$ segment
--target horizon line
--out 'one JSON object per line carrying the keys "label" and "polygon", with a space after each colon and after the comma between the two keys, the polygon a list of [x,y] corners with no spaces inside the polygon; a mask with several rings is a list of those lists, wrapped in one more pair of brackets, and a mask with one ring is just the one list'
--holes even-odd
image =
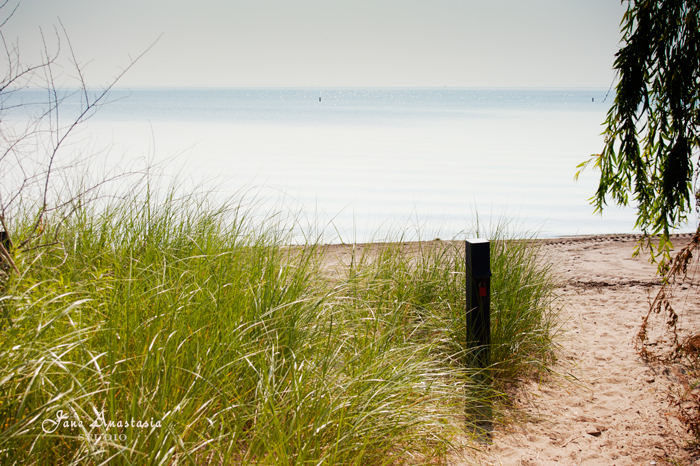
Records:
{"label": "horizon line", "polygon": [[[110,89],[115,90],[150,90],[157,89],[180,90],[222,90],[245,89],[275,89],[336,90],[396,90],[400,89],[411,90],[526,90],[607,90],[615,87],[603,86],[486,86],[366,86],[317,86],[313,85],[305,86],[258,86],[250,85],[238,86],[176,85],[115,85]],[[36,90],[45,90],[45,87],[37,86],[26,86],[21,89]],[[88,91],[92,88],[105,88],[105,86],[97,85],[87,85]],[[79,89],[79,86],[67,86],[62,89]]]}

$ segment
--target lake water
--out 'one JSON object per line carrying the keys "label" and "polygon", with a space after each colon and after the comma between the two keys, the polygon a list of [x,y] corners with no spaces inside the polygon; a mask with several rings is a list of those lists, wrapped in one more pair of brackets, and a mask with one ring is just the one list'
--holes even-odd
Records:
{"label": "lake water", "polygon": [[[125,159],[146,158],[155,163],[167,164],[166,172],[190,179],[194,184],[206,179],[219,186],[219,197],[244,189],[257,193],[262,204],[280,203],[329,232],[329,241],[378,239],[385,231],[407,229],[410,237],[418,225],[424,237],[452,238],[474,226],[477,212],[482,226],[506,217],[527,230],[539,231],[541,236],[631,232],[634,224],[634,210],[609,207],[602,216],[593,214],[588,199],[595,191],[597,174],[587,170],[577,183],[573,179],[578,164],[603,148],[602,125],[613,96],[606,97],[607,89],[554,89],[536,90],[510,89],[306,89],[145,89],[113,91],[110,102],[90,119],[80,135],[96,147],[111,146],[110,157]],[[70,98],[65,105],[70,114]]]}

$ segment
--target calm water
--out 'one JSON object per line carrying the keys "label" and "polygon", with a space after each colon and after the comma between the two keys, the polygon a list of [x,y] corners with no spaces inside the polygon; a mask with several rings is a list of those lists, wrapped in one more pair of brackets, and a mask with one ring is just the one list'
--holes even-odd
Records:
{"label": "calm water", "polygon": [[[371,89],[275,89],[137,90],[112,92],[112,101],[92,118],[79,136],[97,147],[111,146],[110,157],[122,160],[144,158],[167,165],[166,171],[197,182],[211,180],[220,187],[220,197],[245,188],[258,193],[263,204],[284,202],[285,208],[304,212],[309,219],[348,240],[369,240],[382,230],[421,227],[424,236],[452,237],[474,225],[477,211],[483,225],[505,216],[543,236],[631,232],[634,222],[633,210],[609,208],[602,217],[593,215],[587,200],[595,191],[596,173],[586,171],[578,183],[573,180],[576,165],[602,149],[601,125],[613,96],[604,101],[607,89],[560,90]],[[69,99],[65,107],[66,114],[77,109]]]}

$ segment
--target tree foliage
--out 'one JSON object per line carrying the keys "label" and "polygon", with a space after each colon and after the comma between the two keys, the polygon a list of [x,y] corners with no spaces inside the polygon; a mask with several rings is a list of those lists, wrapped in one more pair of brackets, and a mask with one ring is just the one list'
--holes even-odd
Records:
{"label": "tree foliage", "polygon": [[693,208],[694,187],[697,183],[698,165],[694,158],[700,143],[699,124],[700,76],[700,0],[628,0],[628,7],[621,22],[622,46],[616,56],[614,67],[618,74],[615,99],[604,124],[605,145],[601,154],[594,154],[590,160],[580,165],[580,169],[591,163],[600,171],[599,187],[591,200],[599,213],[610,199],[621,205],[636,204],[638,214],[635,227],[643,231],[655,257],[649,235],[660,235],[657,253],[667,255],[670,249],[669,232],[686,221]]}

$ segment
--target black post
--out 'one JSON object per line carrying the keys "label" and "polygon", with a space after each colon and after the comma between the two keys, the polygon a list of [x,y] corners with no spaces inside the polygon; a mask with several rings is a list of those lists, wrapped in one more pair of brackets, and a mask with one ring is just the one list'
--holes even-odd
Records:
{"label": "black post", "polygon": [[11,247],[11,242],[10,237],[8,232],[4,231],[0,231],[0,243],[8,252]]}
{"label": "black post", "polygon": [[466,240],[466,299],[467,303],[466,312],[466,321],[467,343],[468,348],[474,349],[474,365],[479,368],[484,368],[489,365],[490,355],[490,279],[491,275],[490,264],[490,241],[482,239]]}
{"label": "black post", "polygon": [[[488,400],[488,386],[490,382],[488,375],[484,370],[490,365],[490,282],[491,278],[490,257],[490,241],[482,239],[466,240],[465,247],[466,273],[466,335],[467,347],[470,351],[471,359],[471,364],[476,370],[474,378],[481,386],[477,386],[476,390],[485,389],[475,399]],[[476,428],[475,434],[483,441],[487,441],[493,429],[491,407],[487,400],[485,405],[467,404],[467,417]]]}

